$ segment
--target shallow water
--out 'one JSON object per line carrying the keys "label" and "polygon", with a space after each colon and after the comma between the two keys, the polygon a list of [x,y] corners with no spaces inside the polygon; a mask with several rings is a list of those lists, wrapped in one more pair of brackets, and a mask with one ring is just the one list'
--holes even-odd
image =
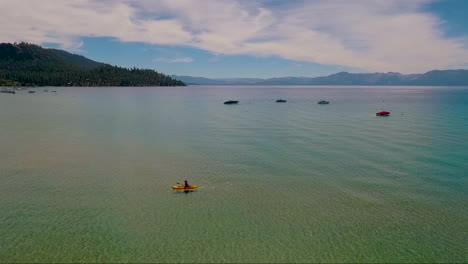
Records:
{"label": "shallow water", "polygon": [[[239,87],[191,86],[170,88],[57,88],[57,93],[44,93],[41,88],[34,94],[0,94],[0,262],[306,262],[468,262],[467,210],[468,142],[468,88],[460,87]],[[186,194],[173,192],[170,187],[186,179],[199,186],[198,191]],[[391,111],[390,117],[376,117],[375,113],[382,110]],[[239,105],[222,105],[228,99],[240,100]],[[328,106],[315,104],[320,99],[332,101]],[[288,99],[287,103],[280,104],[273,102],[278,98]]]}

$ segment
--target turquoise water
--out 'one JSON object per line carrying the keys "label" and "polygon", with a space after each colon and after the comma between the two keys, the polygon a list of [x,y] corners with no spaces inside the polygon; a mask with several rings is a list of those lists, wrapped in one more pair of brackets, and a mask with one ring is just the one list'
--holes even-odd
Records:
{"label": "turquoise water", "polygon": [[[59,88],[57,93],[44,93],[40,88],[36,94],[0,94],[0,262],[296,262],[468,262],[468,188],[468,88],[460,87],[234,87],[193,86],[179,88]],[[198,191],[186,194],[173,192],[170,187],[186,179],[199,186]],[[390,117],[376,117],[375,113],[382,110],[391,111]],[[228,99],[240,100],[240,105],[222,105]],[[316,105],[319,99],[330,100],[330,105]],[[273,103],[278,98],[288,99],[286,104]]]}

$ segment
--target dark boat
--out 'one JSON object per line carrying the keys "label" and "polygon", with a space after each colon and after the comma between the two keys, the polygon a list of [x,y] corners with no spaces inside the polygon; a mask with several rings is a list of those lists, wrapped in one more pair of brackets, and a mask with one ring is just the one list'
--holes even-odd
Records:
{"label": "dark boat", "polygon": [[383,111],[376,113],[376,116],[389,116],[390,112],[386,111]]}
{"label": "dark boat", "polygon": [[35,91],[28,91],[28,93],[33,94],[31,93],[35,93]]}
{"label": "dark boat", "polygon": [[225,101],[224,104],[238,104],[239,102],[240,101],[231,100],[227,100],[229,101]]}
{"label": "dark boat", "polygon": [[287,101],[283,99],[279,99],[275,101],[278,103],[283,103],[287,102]]}
{"label": "dark boat", "polygon": [[329,101],[321,100],[317,103],[320,104],[329,104]]}
{"label": "dark boat", "polygon": [[17,93],[13,90],[3,89],[1,91],[0,89],[0,93],[3,93],[13,94]]}

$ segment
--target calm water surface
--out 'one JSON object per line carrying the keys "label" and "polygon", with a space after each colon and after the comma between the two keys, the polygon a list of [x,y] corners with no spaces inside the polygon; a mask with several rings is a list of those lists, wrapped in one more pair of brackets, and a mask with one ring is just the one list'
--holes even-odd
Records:
{"label": "calm water surface", "polygon": [[[238,87],[193,86],[181,88],[59,88],[57,93],[44,93],[41,88],[34,94],[0,94],[0,262],[306,262],[468,262],[468,183],[468,88],[460,87]],[[173,192],[170,187],[186,179],[200,186],[198,191],[186,194]],[[391,111],[390,117],[376,117],[375,113],[382,110]],[[228,99],[240,100],[240,105],[222,105]],[[315,104],[320,99],[332,101],[328,106]],[[288,99],[286,104],[273,103],[278,98]]]}

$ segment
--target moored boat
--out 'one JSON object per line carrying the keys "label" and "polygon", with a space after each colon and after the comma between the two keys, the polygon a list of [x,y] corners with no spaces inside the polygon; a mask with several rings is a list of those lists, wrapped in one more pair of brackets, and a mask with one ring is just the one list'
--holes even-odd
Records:
{"label": "moored boat", "polygon": [[389,116],[390,112],[386,111],[383,111],[376,113],[376,116]]}
{"label": "moored boat", "polygon": [[329,104],[329,101],[323,100],[321,100],[317,103],[320,104]]}
{"label": "moored boat", "polygon": [[229,101],[225,101],[224,104],[238,104],[239,102],[240,101],[232,100],[227,100]]}
{"label": "moored boat", "polygon": [[283,103],[287,102],[287,101],[283,99],[279,99],[275,101],[278,103]]}
{"label": "moored boat", "polygon": [[1,91],[0,89],[0,93],[17,94],[16,93],[14,90],[5,89],[2,89]]}

